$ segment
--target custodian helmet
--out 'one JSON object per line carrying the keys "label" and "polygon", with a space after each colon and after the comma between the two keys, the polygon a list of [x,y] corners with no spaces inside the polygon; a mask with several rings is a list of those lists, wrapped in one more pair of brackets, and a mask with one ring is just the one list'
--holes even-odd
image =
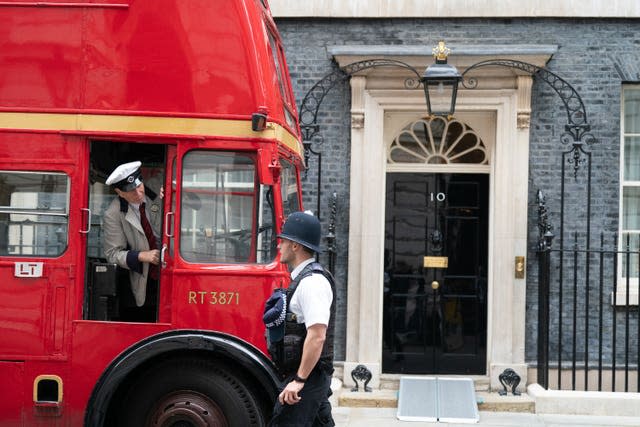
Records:
{"label": "custodian helmet", "polygon": [[322,252],[320,247],[321,233],[321,226],[319,220],[313,214],[305,212],[293,212],[286,220],[282,230],[278,237],[287,239],[300,244],[318,253]]}

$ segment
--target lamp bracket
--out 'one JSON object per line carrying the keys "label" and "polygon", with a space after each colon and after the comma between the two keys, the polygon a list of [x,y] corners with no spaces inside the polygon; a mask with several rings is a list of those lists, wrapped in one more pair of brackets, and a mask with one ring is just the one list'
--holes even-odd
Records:
{"label": "lamp bracket", "polygon": [[337,68],[325,76],[315,84],[309,90],[305,95],[300,105],[299,113],[300,123],[303,139],[310,142],[319,131],[317,120],[319,109],[326,95],[330,91],[339,83],[345,81],[354,74],[369,69],[383,67],[397,67],[406,69],[416,76],[405,79],[405,87],[409,89],[415,89],[419,87],[421,83],[421,74],[412,66],[402,61],[389,59],[370,59],[349,64],[341,68]]}
{"label": "lamp bracket", "polygon": [[561,141],[564,145],[571,143],[580,145],[584,143],[591,144],[596,142],[595,138],[590,132],[590,126],[587,121],[587,113],[582,99],[574,87],[561,77],[545,68],[521,61],[504,59],[493,59],[479,62],[468,67],[462,74],[463,78],[462,83],[463,87],[469,89],[473,89],[477,87],[477,79],[473,77],[467,77],[467,74],[473,70],[483,67],[494,66],[499,66],[516,69],[531,75],[535,78],[543,81],[549,85],[553,89],[563,102],[567,115],[567,125],[565,125],[565,132],[561,137]]}

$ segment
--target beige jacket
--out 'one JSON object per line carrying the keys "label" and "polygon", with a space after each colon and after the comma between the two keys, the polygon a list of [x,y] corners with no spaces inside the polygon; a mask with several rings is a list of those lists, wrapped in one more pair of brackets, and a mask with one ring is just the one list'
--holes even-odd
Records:
{"label": "beige jacket", "polygon": [[[104,252],[108,262],[114,263],[123,268],[130,270],[130,279],[131,287],[137,306],[142,306],[145,302],[147,278],[149,269],[149,263],[139,263],[137,267],[141,267],[141,272],[133,270],[127,262],[127,256],[130,250],[139,252],[149,250],[149,245],[137,215],[123,198],[116,197],[111,203],[103,215]],[[162,219],[162,200],[157,196],[153,201],[146,195],[146,209],[149,215],[150,223],[155,233],[160,234]],[[159,248],[162,240],[158,239]]]}

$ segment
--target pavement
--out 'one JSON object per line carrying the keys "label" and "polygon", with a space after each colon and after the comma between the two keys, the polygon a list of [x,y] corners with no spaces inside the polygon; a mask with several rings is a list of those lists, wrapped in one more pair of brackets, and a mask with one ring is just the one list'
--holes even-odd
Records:
{"label": "pavement", "polygon": [[[474,425],[490,427],[504,427],[508,426],[529,427],[557,427],[570,426],[593,427],[611,426],[622,427],[635,426],[640,427],[640,418],[635,417],[604,416],[537,414],[527,413],[479,411],[480,421]],[[337,427],[382,427],[401,426],[405,427],[422,426],[436,426],[467,427],[474,424],[462,423],[400,421],[396,418],[397,408],[379,408],[339,407],[333,408],[333,415]]]}

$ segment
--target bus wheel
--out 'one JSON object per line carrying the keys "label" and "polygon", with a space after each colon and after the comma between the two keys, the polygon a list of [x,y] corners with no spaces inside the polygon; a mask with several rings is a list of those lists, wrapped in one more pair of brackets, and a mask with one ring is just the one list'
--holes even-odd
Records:
{"label": "bus wheel", "polygon": [[133,386],[124,401],[120,425],[128,427],[155,427],[186,426],[201,427],[222,426],[233,427],[260,426],[265,424],[259,406],[251,393],[239,380],[220,366],[211,362],[196,360],[183,360],[179,362],[165,362],[146,372]]}

